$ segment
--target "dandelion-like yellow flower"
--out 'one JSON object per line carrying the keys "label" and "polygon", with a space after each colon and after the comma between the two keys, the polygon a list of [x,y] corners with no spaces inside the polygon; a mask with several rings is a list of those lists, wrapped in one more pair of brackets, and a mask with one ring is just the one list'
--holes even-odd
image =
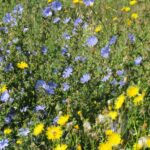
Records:
{"label": "dandelion-like yellow flower", "polygon": [[57,122],[57,124],[61,125],[65,125],[68,121],[69,119],[69,115],[63,115],[65,116],[60,116]]}
{"label": "dandelion-like yellow flower", "polygon": [[10,128],[6,128],[5,130],[4,128],[4,133],[5,135],[9,135],[12,131]]}
{"label": "dandelion-like yellow flower", "polygon": [[138,19],[138,17],[139,17],[137,13],[132,13],[131,18],[134,20]]}
{"label": "dandelion-like yellow flower", "polygon": [[114,132],[111,130],[106,130],[105,133],[108,137],[110,135]]}
{"label": "dandelion-like yellow flower", "polygon": [[130,19],[127,19],[126,22],[128,26],[131,26],[132,22]]}
{"label": "dandelion-like yellow flower", "polygon": [[48,0],[48,3],[51,3],[52,1],[53,0]]}
{"label": "dandelion-like yellow flower", "polygon": [[23,69],[28,68],[28,64],[27,63],[22,61],[23,62],[17,63],[17,67],[21,69]]}
{"label": "dandelion-like yellow flower", "polygon": [[141,144],[135,143],[133,146],[133,150],[141,150],[143,146]]}
{"label": "dandelion-like yellow flower", "polygon": [[95,28],[95,32],[97,33],[102,31],[102,26],[100,25]]}
{"label": "dandelion-like yellow flower", "polygon": [[138,95],[139,91],[139,87],[137,86],[130,86],[127,90],[127,96],[131,98],[132,97],[136,97],[134,96]]}
{"label": "dandelion-like yellow flower", "polygon": [[53,149],[55,150],[66,150],[68,146],[65,144],[60,144],[56,146],[57,147]]}
{"label": "dandelion-like yellow flower", "polygon": [[100,143],[98,149],[99,150],[112,150],[112,145],[111,147],[110,143],[106,142],[104,143]]}
{"label": "dandelion-like yellow flower", "polygon": [[47,137],[49,140],[53,140],[60,139],[63,133],[63,132],[60,126],[55,127],[57,126],[52,126],[48,127],[48,128],[46,132]]}
{"label": "dandelion-like yellow flower", "polygon": [[121,108],[125,100],[125,95],[123,94],[121,95],[117,98],[117,99],[115,103],[115,109],[117,109],[117,110]]}
{"label": "dandelion-like yellow flower", "polygon": [[74,126],[75,129],[79,129],[79,126],[77,125]]}
{"label": "dandelion-like yellow flower", "polygon": [[73,3],[76,4],[82,4],[84,2],[81,0],[73,0]]}
{"label": "dandelion-like yellow flower", "polygon": [[2,93],[6,91],[7,90],[7,86],[4,84],[3,83],[0,87],[0,93]]}
{"label": "dandelion-like yellow flower", "polygon": [[112,120],[115,120],[117,118],[118,114],[116,111],[110,111],[108,115]]}
{"label": "dandelion-like yellow flower", "polygon": [[42,132],[44,129],[44,124],[42,123],[39,124],[35,126],[37,127],[34,128],[33,135],[37,136],[42,133]]}
{"label": "dandelion-like yellow flower", "polygon": [[16,144],[20,145],[21,144],[24,142],[20,139],[19,138],[16,142]]}
{"label": "dandelion-like yellow flower", "polygon": [[77,146],[76,150],[82,150],[82,148],[80,144],[78,145]]}
{"label": "dandelion-like yellow flower", "polygon": [[131,10],[130,7],[124,7],[120,10],[124,12],[129,12]]}
{"label": "dandelion-like yellow flower", "polygon": [[137,0],[131,0],[129,4],[132,6],[136,4],[137,4]]}
{"label": "dandelion-like yellow flower", "polygon": [[83,112],[79,111],[76,113],[80,116],[83,114],[81,113]]}
{"label": "dandelion-like yellow flower", "polygon": [[145,92],[142,92],[142,94],[140,94],[136,97],[135,97],[133,101],[134,105],[138,105],[143,101],[145,94]]}
{"label": "dandelion-like yellow flower", "polygon": [[146,142],[146,147],[149,148],[150,148],[150,138],[148,138]]}
{"label": "dandelion-like yellow flower", "polygon": [[109,142],[111,146],[116,146],[120,144],[121,144],[121,138],[120,134],[114,132],[108,136],[108,144]]}

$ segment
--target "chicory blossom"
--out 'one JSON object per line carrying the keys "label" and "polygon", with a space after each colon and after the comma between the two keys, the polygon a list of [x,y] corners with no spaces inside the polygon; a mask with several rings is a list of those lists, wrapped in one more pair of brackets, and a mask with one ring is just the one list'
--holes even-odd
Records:
{"label": "chicory blossom", "polygon": [[8,139],[3,139],[1,140],[0,141],[0,150],[4,150],[8,145],[9,142]]}
{"label": "chicory blossom", "polygon": [[107,45],[101,49],[101,56],[105,58],[108,58],[110,53],[110,49],[109,45]]}
{"label": "chicory blossom", "polygon": [[52,16],[52,12],[50,7],[46,7],[43,11],[42,13],[44,17],[47,17]]}
{"label": "chicory blossom", "polygon": [[63,78],[67,78],[70,77],[73,71],[73,68],[69,66],[69,67],[66,68],[63,73]]}
{"label": "chicory blossom", "polygon": [[83,84],[88,82],[91,78],[92,77],[88,74],[84,74],[80,79],[80,82],[83,83]]}
{"label": "chicory blossom", "polygon": [[97,37],[95,36],[90,36],[87,40],[86,42],[89,47],[92,47],[96,45],[98,41]]}
{"label": "chicory blossom", "polygon": [[137,57],[134,61],[135,65],[140,65],[142,61],[142,57],[141,56]]}
{"label": "chicory blossom", "polygon": [[95,0],[83,0],[84,4],[87,6],[92,6],[93,5]]}
{"label": "chicory blossom", "polygon": [[55,11],[60,11],[62,8],[62,3],[58,1],[55,1],[51,3],[51,9]]}

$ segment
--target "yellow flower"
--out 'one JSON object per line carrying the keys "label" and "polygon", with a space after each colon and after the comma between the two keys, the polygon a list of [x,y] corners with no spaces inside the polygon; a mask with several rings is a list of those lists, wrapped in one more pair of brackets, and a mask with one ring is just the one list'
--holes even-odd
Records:
{"label": "yellow flower", "polygon": [[33,135],[38,136],[40,133],[41,135],[41,133],[44,129],[44,124],[42,123],[39,124],[35,126],[37,127],[34,128]]}
{"label": "yellow flower", "polygon": [[20,139],[19,138],[16,142],[16,144],[20,145],[21,144],[24,142]]}
{"label": "yellow flower", "polygon": [[132,13],[131,18],[135,20],[139,17],[137,13]]}
{"label": "yellow flower", "polygon": [[67,145],[65,144],[60,144],[56,146],[57,147],[53,149],[55,150],[66,150],[67,149]]}
{"label": "yellow flower", "polygon": [[150,138],[148,138],[146,142],[146,147],[149,148],[150,148]]}
{"label": "yellow flower", "polygon": [[116,17],[115,17],[111,20],[116,21],[119,19]]}
{"label": "yellow flower", "polygon": [[133,102],[135,105],[139,105],[143,100],[145,95],[145,92],[142,92],[142,94],[140,94],[136,97],[134,98]]}
{"label": "yellow flower", "polygon": [[5,135],[9,135],[12,131],[10,128],[6,128],[5,130],[4,128],[4,133]]}
{"label": "yellow flower", "polygon": [[116,111],[110,111],[108,115],[112,120],[115,120],[117,118],[118,114]]}
{"label": "yellow flower", "polygon": [[135,143],[133,146],[133,150],[141,150],[143,146],[141,144]]}
{"label": "yellow flower", "polygon": [[69,119],[69,115],[63,115],[65,116],[60,116],[57,122],[57,124],[61,125],[65,125]]}
{"label": "yellow flower", "polygon": [[138,95],[139,91],[139,87],[137,86],[130,86],[127,90],[127,96],[130,97],[130,98],[135,96]]}
{"label": "yellow flower", "polygon": [[120,144],[121,144],[121,138],[120,134],[114,132],[108,136],[108,144],[109,142],[111,146],[116,146]]}
{"label": "yellow flower", "polygon": [[22,61],[23,62],[17,63],[17,67],[21,69],[23,69],[28,68],[28,64],[27,63]]}
{"label": "yellow flower", "polygon": [[106,130],[105,133],[107,136],[112,134],[114,132],[111,130]]}
{"label": "yellow flower", "polygon": [[82,148],[80,144],[78,145],[77,146],[76,150],[82,150]]}
{"label": "yellow flower", "polygon": [[74,126],[75,129],[79,129],[79,126],[77,125]]}
{"label": "yellow flower", "polygon": [[106,142],[105,143],[101,143],[98,148],[98,150],[112,150],[112,145],[111,147],[110,143]]}
{"label": "yellow flower", "polygon": [[130,3],[131,6],[135,5],[136,3],[137,5],[137,0],[131,0]]}
{"label": "yellow flower", "polygon": [[0,87],[0,93],[2,93],[6,91],[7,90],[7,86],[4,84],[3,83]]}
{"label": "yellow flower", "polygon": [[126,22],[128,26],[131,26],[132,22],[130,19],[127,19]]}
{"label": "yellow flower", "polygon": [[130,7],[123,7],[121,10],[121,11],[128,12],[130,11]]}
{"label": "yellow flower", "polygon": [[63,133],[63,132],[60,126],[55,127],[57,126],[52,126],[48,127],[48,128],[46,132],[47,137],[49,140],[53,140],[60,139]]}
{"label": "yellow flower", "polygon": [[84,2],[81,0],[73,0],[73,3],[76,4],[82,4]]}
{"label": "yellow flower", "polygon": [[48,3],[51,3],[52,1],[53,0],[48,0]]}
{"label": "yellow flower", "polygon": [[81,112],[81,111],[78,111],[77,113],[80,117],[82,113]]}
{"label": "yellow flower", "polygon": [[125,95],[123,94],[121,95],[117,98],[117,99],[115,103],[115,109],[117,109],[117,110],[121,108],[125,100]]}
{"label": "yellow flower", "polygon": [[102,26],[100,25],[95,28],[95,32],[97,33],[102,31]]}

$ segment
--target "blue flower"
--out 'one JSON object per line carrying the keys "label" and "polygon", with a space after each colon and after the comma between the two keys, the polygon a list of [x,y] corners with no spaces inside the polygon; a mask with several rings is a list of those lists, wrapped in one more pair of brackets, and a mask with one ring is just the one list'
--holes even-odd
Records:
{"label": "blue flower", "polygon": [[134,61],[135,65],[140,65],[142,61],[142,57],[141,56],[137,57]]}
{"label": "blue flower", "polygon": [[68,83],[63,83],[63,91],[65,91],[69,90],[70,86]]}
{"label": "blue flower", "polygon": [[48,47],[43,46],[41,50],[44,55],[46,54],[48,49],[46,48]]}
{"label": "blue flower", "polygon": [[2,93],[1,97],[0,97],[2,102],[7,102],[10,96],[7,90],[6,91]]}
{"label": "blue flower", "polygon": [[51,8],[50,7],[46,7],[43,11],[42,13],[44,17],[52,16]]}
{"label": "blue flower", "polygon": [[37,80],[36,85],[35,83],[35,88],[37,91],[40,87],[45,88],[46,86],[46,82],[43,80]]}
{"label": "blue flower", "polygon": [[64,33],[63,36],[65,40],[70,40],[71,36],[67,33]]}
{"label": "blue flower", "polygon": [[6,124],[7,122],[9,124],[12,120],[12,118],[9,116],[4,119]]}
{"label": "blue flower", "polygon": [[20,4],[19,4],[15,6],[13,12],[15,14],[22,14],[23,12],[23,6]]}
{"label": "blue flower", "polygon": [[72,66],[71,68],[70,66],[66,68],[63,73],[63,78],[67,78],[71,76],[69,75],[71,75],[73,71]]}
{"label": "blue flower", "polygon": [[57,115],[53,120],[53,124],[56,125],[59,118]]}
{"label": "blue flower", "polygon": [[43,105],[37,105],[35,109],[37,111],[44,111],[45,110],[45,106]]}
{"label": "blue flower", "polygon": [[11,14],[12,13],[7,13],[3,18],[3,22],[7,24],[11,23],[14,19]]}
{"label": "blue flower", "polygon": [[60,11],[62,8],[62,3],[58,1],[55,1],[51,3],[51,9],[55,11]]}
{"label": "blue flower", "polygon": [[122,80],[120,81],[119,82],[120,87],[123,87],[126,83],[126,82]]}
{"label": "blue flower", "polygon": [[88,74],[84,74],[80,79],[80,82],[83,83],[87,83],[91,78],[92,77]]}
{"label": "blue flower", "polygon": [[107,45],[101,49],[101,56],[105,58],[108,58],[110,53],[110,49],[109,45]]}
{"label": "blue flower", "polygon": [[45,89],[46,93],[50,95],[52,95],[56,92],[54,92],[54,88],[51,87],[47,85]]}
{"label": "blue flower", "polygon": [[111,45],[115,44],[117,40],[117,36],[112,36],[109,42],[109,45]]}
{"label": "blue flower", "polygon": [[124,74],[124,70],[117,70],[116,74],[117,72],[117,75],[122,76]]}
{"label": "blue flower", "polygon": [[8,145],[9,142],[8,139],[3,139],[1,140],[0,141],[0,150],[4,150]]}
{"label": "blue flower", "polygon": [[53,81],[49,81],[51,82],[48,82],[48,86],[54,89],[56,89],[58,85],[54,82]]}
{"label": "blue flower", "polygon": [[82,19],[81,18],[77,18],[74,23],[75,28],[76,27],[80,24],[82,23]]}
{"label": "blue flower", "polygon": [[95,36],[90,36],[87,40],[86,42],[89,47],[92,47],[96,45],[98,41],[97,37]]}
{"label": "blue flower", "polygon": [[71,20],[70,16],[69,18],[65,18],[63,22],[65,24],[66,24]]}
{"label": "blue flower", "polygon": [[135,41],[135,36],[132,34],[128,34],[128,37],[131,43],[133,44]]}
{"label": "blue flower", "polygon": [[26,136],[30,133],[29,128],[22,128],[18,130],[20,131],[19,132],[18,135],[21,136]]}
{"label": "blue flower", "polygon": [[54,24],[59,22],[61,20],[59,19],[61,18],[58,17],[54,18],[53,22]]}
{"label": "blue flower", "polygon": [[117,85],[119,83],[115,80],[117,79],[112,79],[114,80],[110,83],[113,85]]}
{"label": "blue flower", "polygon": [[109,73],[108,75],[104,76],[102,80],[100,81],[104,82],[108,81],[111,75]]}
{"label": "blue flower", "polygon": [[7,65],[4,69],[5,72],[9,72],[9,71],[13,70],[13,66],[11,62],[10,64]]}
{"label": "blue flower", "polygon": [[95,0],[83,0],[83,1],[86,6],[90,6],[93,5],[93,4]]}
{"label": "blue flower", "polygon": [[76,56],[74,60],[75,62],[78,61],[85,62],[86,61],[86,57],[78,56]]}
{"label": "blue flower", "polygon": [[68,52],[67,48],[62,48],[61,51],[62,55],[64,55]]}

